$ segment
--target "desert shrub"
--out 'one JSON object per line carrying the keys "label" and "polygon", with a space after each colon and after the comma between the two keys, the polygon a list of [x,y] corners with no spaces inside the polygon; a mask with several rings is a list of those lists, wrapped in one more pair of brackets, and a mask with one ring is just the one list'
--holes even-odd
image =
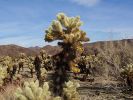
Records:
{"label": "desert shrub", "polygon": [[119,50],[108,48],[109,49],[101,50],[100,49],[100,53],[96,56],[98,56],[99,59],[100,57],[102,64],[101,62],[101,66],[105,69],[104,70],[103,72],[106,77],[112,76],[117,78],[118,77],[120,76],[120,71],[121,65],[120,67],[121,61],[119,53]]}
{"label": "desert shrub", "polygon": [[119,53],[120,59],[121,61],[120,66],[127,66],[127,64],[129,64],[133,62],[133,53],[131,48],[129,47],[124,48],[120,49]]}
{"label": "desert shrub", "polygon": [[101,67],[102,65],[105,69],[104,73],[106,73],[106,76],[113,76],[118,79],[119,79],[120,75],[120,69],[124,67],[122,66],[127,66],[127,64],[129,64],[133,62],[133,56],[132,49],[127,45],[128,46],[124,46],[120,44],[117,45],[120,47],[115,47],[115,45],[111,44],[112,45],[108,44],[107,43],[107,47],[105,46],[104,45],[104,49],[99,49],[99,52],[97,56],[101,59],[102,59],[102,63]]}

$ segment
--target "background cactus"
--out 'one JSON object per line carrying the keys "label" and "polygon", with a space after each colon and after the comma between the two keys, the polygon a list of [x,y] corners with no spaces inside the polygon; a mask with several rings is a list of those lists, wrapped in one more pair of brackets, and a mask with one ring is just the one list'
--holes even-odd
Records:
{"label": "background cactus", "polygon": [[126,78],[126,83],[128,87],[132,90],[133,88],[133,64],[131,63],[132,64],[127,64],[127,66],[124,66],[121,70],[121,75],[125,80]]}
{"label": "background cactus", "polygon": [[48,55],[45,50],[41,50],[40,53],[40,57],[42,62],[41,66],[43,67],[48,71],[52,70],[53,68],[53,61],[51,57],[51,55]]}
{"label": "background cactus", "polygon": [[25,53],[20,53],[19,58],[19,62],[18,60],[19,66],[18,73],[22,70],[23,72],[25,62],[27,61],[27,58]]}
{"label": "background cactus", "polygon": [[40,52],[40,54],[43,60],[46,59],[47,55],[48,56],[45,50],[42,49]]}
{"label": "background cactus", "polygon": [[4,68],[0,66],[0,86],[2,86],[4,82],[4,78],[8,77],[7,76],[7,73],[6,68]]}
{"label": "background cactus", "polygon": [[31,56],[30,55],[27,59],[26,65],[30,71],[31,77],[33,77],[35,66],[34,67],[34,62],[35,58]]}
{"label": "background cactus", "polygon": [[131,63],[132,64],[127,64],[127,66],[124,66],[121,70],[121,74],[125,76],[123,77],[129,76],[133,76],[133,64]]}

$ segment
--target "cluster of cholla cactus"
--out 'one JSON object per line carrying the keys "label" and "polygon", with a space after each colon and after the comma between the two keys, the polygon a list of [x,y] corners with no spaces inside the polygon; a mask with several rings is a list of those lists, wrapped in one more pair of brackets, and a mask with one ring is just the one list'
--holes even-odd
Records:
{"label": "cluster of cholla cactus", "polygon": [[[20,53],[18,58],[16,58],[18,57],[14,58],[8,56],[0,57],[0,65],[1,67],[6,69],[7,75],[6,80],[5,78],[5,83],[10,82],[12,82],[16,80],[21,78],[23,74],[22,74],[24,70],[24,68],[29,69],[31,76],[33,79],[33,75],[35,71],[36,71],[37,75],[43,78],[43,80],[46,76],[47,71],[46,70],[44,65],[45,65],[47,64],[43,62],[47,62],[46,61],[49,56],[45,56],[44,53],[39,53],[41,54],[40,61],[40,69],[38,69],[41,71],[37,72],[38,70],[34,70],[36,69],[35,66],[35,62],[34,64],[35,60],[35,57],[31,56],[26,56],[26,54],[24,53]],[[37,65],[37,69],[39,68]]]}
{"label": "cluster of cholla cactus", "polygon": [[83,62],[84,62],[86,66],[91,67],[89,68],[93,68],[97,66],[96,64],[99,63],[99,60],[97,56],[93,55],[88,55],[86,56],[81,56],[82,63]]}
{"label": "cluster of cholla cactus", "polygon": [[6,85],[6,82],[10,82],[8,81],[13,82],[11,81],[15,80],[19,78],[20,79],[21,78],[21,74],[18,74],[17,71],[19,72],[20,71],[20,67],[23,67],[24,63],[26,63],[27,59],[23,58],[25,57],[25,54],[24,53],[20,54],[20,57],[18,58],[14,58],[7,56],[1,57],[0,60],[0,65],[3,66],[1,67],[6,69],[7,77],[5,77],[4,82]]}
{"label": "cluster of cholla cactus", "polygon": [[127,64],[127,66],[124,66],[121,70],[121,76],[126,79],[126,83],[132,90],[133,88],[133,64],[131,63],[132,64]]}
{"label": "cluster of cholla cactus", "polygon": [[65,83],[65,84],[63,88],[63,95],[62,97],[58,96],[55,97],[50,90],[49,83],[47,82],[45,82],[41,88],[39,85],[39,81],[34,81],[36,82],[30,81],[32,82],[25,82],[23,87],[21,88],[22,87],[17,88],[16,93],[15,91],[14,96],[15,100],[80,100],[80,97],[77,91],[77,89],[79,86],[79,84],[75,82],[70,81]]}
{"label": "cluster of cholla cactus", "polygon": [[10,58],[12,57],[7,56],[3,57],[3,62],[1,62],[2,68],[3,66],[6,70],[7,74],[7,79],[8,77],[11,81],[13,78],[13,77],[16,73],[17,69],[16,62],[12,60],[14,59]]}
{"label": "cluster of cholla cactus", "polygon": [[70,81],[68,81],[67,83],[66,81],[64,88],[63,89],[63,93],[66,100],[80,100],[81,99],[79,93],[77,92],[77,88],[80,86],[79,83],[74,82]]}
{"label": "cluster of cholla cactus", "polygon": [[7,68],[8,68],[8,72],[9,70],[8,74],[9,73],[12,67],[12,58],[8,56],[4,56],[6,57],[3,57],[3,60],[2,65]]}
{"label": "cluster of cholla cactus", "polygon": [[102,63],[100,58],[94,55],[84,55],[86,56],[82,56],[77,59],[79,59],[79,63],[78,63],[80,70],[80,72],[85,74],[83,77],[84,82],[87,78],[88,74],[94,75],[95,68],[96,69],[97,69],[99,65],[100,67],[101,62]]}
{"label": "cluster of cholla cactus", "polygon": [[52,94],[49,89],[49,85],[48,82],[45,82],[42,87],[39,87],[39,82],[37,81],[35,82],[26,82],[24,83],[24,87],[22,88],[18,88],[15,93],[14,96],[15,96],[15,100],[61,100],[61,97],[53,97]]}
{"label": "cluster of cholla cactus", "polygon": [[75,17],[67,17],[64,13],[60,13],[58,14],[57,15],[57,20],[54,20],[47,30],[46,29],[45,41],[50,42],[57,40],[59,40],[58,44],[62,49],[62,51],[54,56],[53,58],[56,59],[55,66],[56,64],[56,68],[55,75],[53,76],[55,84],[56,85],[54,91],[56,95],[62,95],[63,88],[62,88],[64,83],[68,80],[68,79],[67,75],[66,70],[70,70],[75,73],[81,72],[80,71],[78,67],[78,63],[77,56],[83,53],[83,47],[82,42],[86,42],[90,40],[86,37],[86,33],[82,30],[81,31],[80,27],[82,24],[82,23],[79,16]]}

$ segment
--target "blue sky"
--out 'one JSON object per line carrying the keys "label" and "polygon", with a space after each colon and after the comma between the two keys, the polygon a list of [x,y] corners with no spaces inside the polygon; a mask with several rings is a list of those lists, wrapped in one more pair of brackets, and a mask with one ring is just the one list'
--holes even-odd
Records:
{"label": "blue sky", "polygon": [[[49,44],[48,42],[47,44],[43,39],[45,34],[44,30],[45,31],[50,24],[52,20],[56,18],[56,14],[59,12],[63,12],[67,14],[69,16],[75,16],[80,15],[81,19],[84,23],[84,24],[81,28],[85,31],[87,32],[87,36],[90,37],[91,42],[100,41],[111,40],[127,38],[133,38],[133,0],[0,0],[0,45],[5,44],[16,44],[22,46],[30,47],[31,46],[43,46]],[[50,44],[55,45],[56,43],[55,42]]]}

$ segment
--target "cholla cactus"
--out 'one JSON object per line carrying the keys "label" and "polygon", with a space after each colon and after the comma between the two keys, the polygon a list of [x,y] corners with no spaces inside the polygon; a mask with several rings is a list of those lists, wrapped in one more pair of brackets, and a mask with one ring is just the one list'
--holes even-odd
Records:
{"label": "cholla cactus", "polygon": [[83,57],[83,61],[86,65],[88,69],[88,66],[90,68],[94,68],[98,66],[102,63],[100,58],[94,55],[90,55]]}
{"label": "cholla cactus", "polygon": [[47,74],[47,70],[45,68],[41,68],[41,78],[44,79],[46,78]]}
{"label": "cholla cactus", "polygon": [[[70,68],[71,70],[75,68],[76,66],[71,66],[73,64],[69,64],[70,63],[75,63],[74,60],[75,58],[76,60],[76,56],[78,52],[80,55],[83,51],[82,42],[86,42],[90,39],[86,38],[86,33],[84,31],[80,30],[80,26],[82,25],[82,21],[81,23],[80,18],[79,16],[75,17],[68,17],[63,13],[59,13],[57,16],[57,20],[54,20],[51,25],[48,29],[47,31],[46,29],[45,41],[52,42],[50,41],[58,40],[62,40],[62,42],[58,42],[59,45],[63,48],[63,52],[65,52],[66,59],[69,59],[68,62]],[[71,67],[75,67],[73,68]]]}
{"label": "cholla cactus", "polygon": [[7,73],[5,68],[0,67],[0,86],[2,86],[4,82],[3,79],[7,77]]}
{"label": "cholla cactus", "polygon": [[68,80],[66,70],[70,70],[75,73],[78,73],[80,71],[77,65],[78,63],[78,61],[76,61],[77,55],[80,55],[83,51],[83,47],[82,42],[86,42],[90,40],[86,37],[86,33],[80,29],[80,27],[82,24],[82,23],[79,16],[75,17],[67,17],[64,13],[60,13],[58,14],[57,15],[57,20],[54,20],[49,28],[46,30],[45,41],[50,42],[57,40],[59,40],[58,45],[62,47],[62,51],[58,54],[53,57],[55,60],[56,58],[56,71],[54,77],[55,77],[54,80],[55,90],[54,90],[56,95],[62,95],[63,87],[64,82]]}
{"label": "cholla cactus", "polygon": [[40,52],[40,54],[43,60],[46,59],[47,55],[46,51],[42,49]]}
{"label": "cholla cactus", "polygon": [[130,88],[132,91],[133,87],[133,64],[132,63],[130,64],[126,64],[128,65],[123,67],[125,68],[121,69],[121,76],[126,79],[126,83]]}
{"label": "cholla cactus", "polygon": [[5,69],[6,69],[6,73],[7,73],[9,77],[10,75],[10,79],[12,77],[12,73],[14,68],[13,69],[14,62],[13,64],[13,59],[11,57],[7,56],[6,56],[2,58],[4,59],[3,60],[2,63],[4,64],[2,64]]}
{"label": "cholla cactus", "polygon": [[16,73],[18,65],[17,59],[14,59],[8,56],[6,56],[4,57],[3,58],[2,64],[3,63],[2,65],[6,70],[7,75],[6,80],[7,82],[7,79],[11,81],[12,81],[12,78],[13,80]]}
{"label": "cholla cactus", "polygon": [[40,52],[40,57],[42,62],[41,66],[43,67],[48,71],[52,69],[52,61],[51,56],[47,54],[45,50],[42,49]]}
{"label": "cholla cactus", "polygon": [[35,68],[33,63],[28,63],[28,67],[30,70],[31,77],[33,77],[34,68]]}
{"label": "cholla cactus", "polygon": [[20,53],[19,56],[21,58],[25,58],[26,56],[26,54],[24,53]]}
{"label": "cholla cactus", "polygon": [[34,64],[34,60],[35,58],[31,56],[29,57],[27,57],[26,62],[24,64],[30,71],[31,77],[33,77],[34,69],[35,68]]}
{"label": "cholla cactus", "polygon": [[3,59],[3,65],[6,67],[11,68],[12,66],[12,58],[8,56],[5,56]]}
{"label": "cholla cactus", "polygon": [[53,61],[51,57],[51,55],[48,55],[42,62],[44,68],[48,71],[52,70],[53,68]]}
{"label": "cholla cactus", "polygon": [[20,71],[21,69],[23,72],[24,66],[24,65],[27,61],[26,55],[24,53],[20,53],[20,56],[18,61],[19,65],[18,74]]}
{"label": "cholla cactus", "polygon": [[85,55],[87,56],[83,56],[79,57],[79,63],[78,63],[80,70],[81,73],[84,73],[83,77],[83,81],[87,81],[86,80],[88,76],[88,74],[93,75],[95,75],[95,71],[98,72],[99,71],[99,67],[100,69],[102,65],[102,59],[100,57],[93,55]]}
{"label": "cholla cactus", "polygon": [[65,83],[65,87],[63,88],[64,92],[64,95],[67,100],[80,100],[80,96],[78,92],[77,93],[77,88],[80,86],[79,83],[74,82],[70,81],[69,81]]}
{"label": "cholla cactus", "polygon": [[44,87],[39,87],[39,82],[37,81],[35,82],[26,82],[24,83],[24,87],[22,88],[18,88],[14,95],[15,96],[15,100],[61,100],[61,97],[52,97],[51,92],[49,90],[49,86],[48,82],[45,82],[43,86]]}
{"label": "cholla cactus", "polygon": [[122,77],[127,77],[128,76],[133,77],[133,64],[131,63],[132,64],[127,64],[127,66],[123,66],[125,67],[121,69],[121,74],[124,76]]}

